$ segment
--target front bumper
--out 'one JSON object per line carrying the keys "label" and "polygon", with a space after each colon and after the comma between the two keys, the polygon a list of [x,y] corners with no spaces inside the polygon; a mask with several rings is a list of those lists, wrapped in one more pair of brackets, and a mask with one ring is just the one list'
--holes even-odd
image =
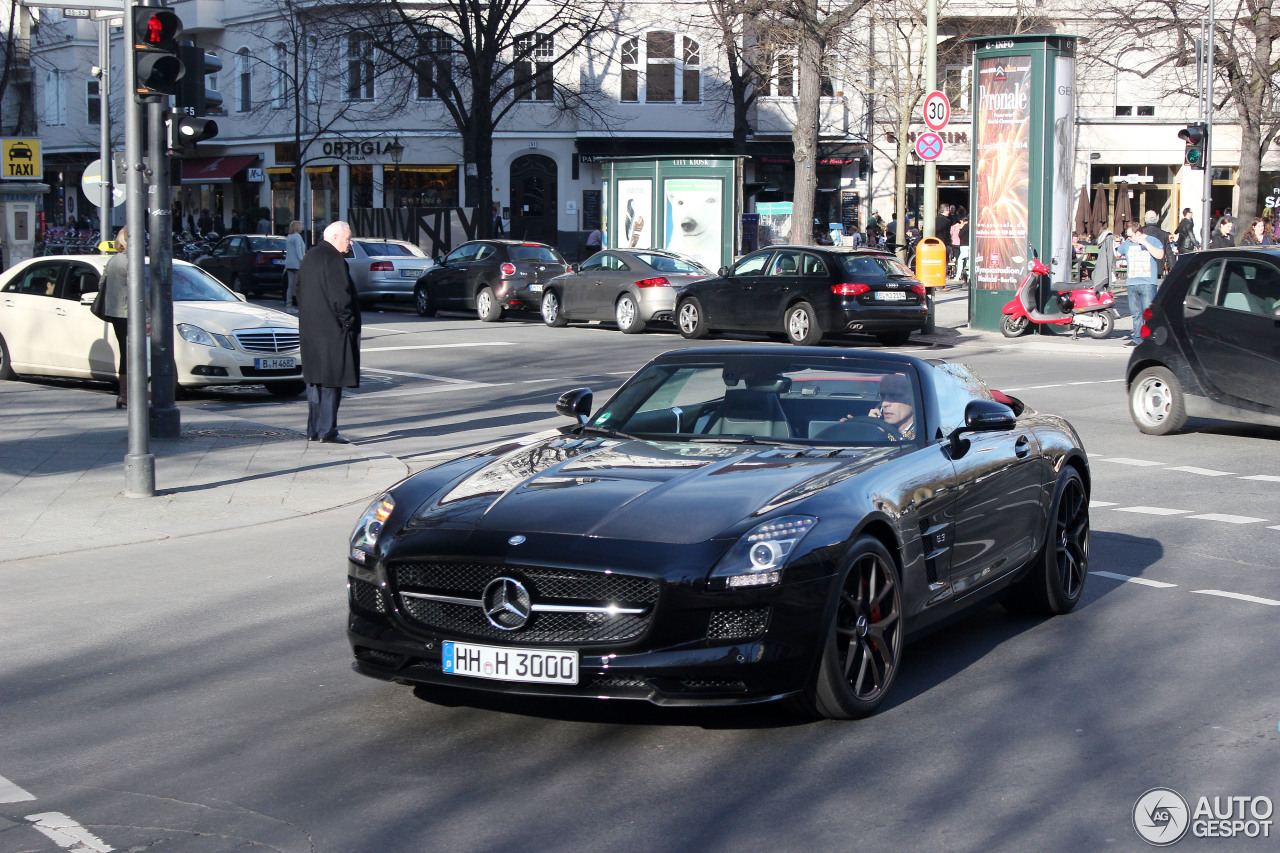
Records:
{"label": "front bumper", "polygon": [[[245,384],[259,384],[275,381],[298,380],[302,378],[302,366],[299,351],[255,355],[235,350],[228,350],[221,347],[213,348],[185,341],[179,336],[175,336],[175,360],[178,384],[187,387],[194,387]],[[291,368],[259,368],[255,365],[258,358],[293,358],[295,367]]]}

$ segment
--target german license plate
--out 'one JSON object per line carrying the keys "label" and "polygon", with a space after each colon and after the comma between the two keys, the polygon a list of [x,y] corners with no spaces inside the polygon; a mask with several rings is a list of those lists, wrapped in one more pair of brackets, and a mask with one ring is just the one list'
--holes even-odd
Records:
{"label": "german license plate", "polygon": [[286,263],[284,258],[274,258],[271,263],[278,266],[282,266]]}
{"label": "german license plate", "polygon": [[415,279],[422,275],[424,270],[421,268],[414,268],[412,269],[400,269],[400,276],[403,278],[413,278]]}
{"label": "german license plate", "polygon": [[879,301],[905,301],[907,297],[905,292],[901,291],[876,291],[876,299]]}
{"label": "german license plate", "polygon": [[296,358],[292,357],[278,357],[274,358],[255,358],[255,368],[261,370],[292,369],[296,367]]}
{"label": "german license plate", "polygon": [[543,291],[544,286],[541,284],[531,284],[528,289],[532,292],[539,293]]}
{"label": "german license plate", "polygon": [[573,651],[560,651],[499,647],[451,642],[442,642],[442,667],[445,674],[475,677],[497,680],[530,683],[576,685],[578,681],[578,653]]}

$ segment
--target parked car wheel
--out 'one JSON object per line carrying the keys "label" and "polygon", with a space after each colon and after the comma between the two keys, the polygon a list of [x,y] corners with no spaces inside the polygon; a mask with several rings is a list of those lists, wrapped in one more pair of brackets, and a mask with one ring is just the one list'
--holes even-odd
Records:
{"label": "parked car wheel", "polygon": [[13,370],[9,352],[6,344],[2,336],[0,336],[0,380],[13,380],[17,379],[17,375]]}
{"label": "parked car wheel", "polygon": [[306,383],[302,380],[287,380],[289,381],[270,382],[265,384],[266,389],[272,396],[281,397],[295,397],[306,392]]}
{"label": "parked car wheel", "polygon": [[502,309],[492,289],[485,285],[477,293],[475,302],[477,314],[480,320],[486,322],[494,322],[501,317]]}
{"label": "parked car wheel", "polygon": [[895,561],[885,546],[874,537],[864,536],[853,543],[840,583],[839,597],[832,614],[819,667],[800,705],[829,719],[854,719],[871,715],[885,698],[900,667],[904,637],[900,586]]}
{"label": "parked car wheel", "polygon": [[683,338],[690,339],[698,339],[706,337],[709,331],[701,305],[696,298],[688,298],[680,303],[677,309],[677,327]]}
{"label": "parked car wheel", "polygon": [[545,325],[553,327],[565,327],[569,322],[562,313],[558,292],[550,289],[544,292],[541,302],[541,312]]}
{"label": "parked car wheel", "polygon": [[910,340],[910,331],[900,331],[896,332],[887,332],[876,334],[877,339],[882,346],[889,347],[898,347],[906,345]]}
{"label": "parked car wheel", "polygon": [[1058,615],[1071,611],[1080,599],[1088,573],[1090,530],[1088,499],[1082,477],[1075,467],[1066,467],[1058,477],[1043,550],[1025,578],[1013,586],[1004,601],[1007,608],[1016,612],[1044,615]]}
{"label": "parked car wheel", "polygon": [[784,326],[788,339],[792,343],[798,345],[813,345],[822,339],[822,332],[819,326],[816,313],[811,305],[806,302],[799,302],[787,309],[784,318]]}
{"label": "parked car wheel", "polygon": [[1008,338],[1015,338],[1024,334],[1029,326],[1029,320],[1025,317],[1016,317],[1012,315],[1003,315],[1000,327],[1002,334]]}
{"label": "parked car wheel", "polygon": [[645,321],[640,319],[638,308],[634,298],[629,294],[623,294],[618,300],[615,307],[615,318],[620,331],[626,334],[636,334],[644,332],[646,325]]}
{"label": "parked car wheel", "polygon": [[415,288],[414,297],[414,304],[416,312],[419,316],[428,317],[434,317],[436,314],[436,309],[429,288],[423,285],[419,285]]}
{"label": "parked car wheel", "polygon": [[1140,372],[1132,384],[1129,396],[1131,418],[1141,432],[1151,435],[1166,435],[1180,430],[1186,423],[1185,397],[1177,379],[1172,372],[1163,367],[1150,367]]}

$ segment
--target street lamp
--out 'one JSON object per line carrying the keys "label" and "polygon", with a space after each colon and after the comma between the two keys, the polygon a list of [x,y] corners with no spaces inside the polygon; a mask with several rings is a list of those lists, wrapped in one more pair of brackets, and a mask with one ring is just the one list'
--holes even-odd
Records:
{"label": "street lamp", "polygon": [[404,151],[404,146],[399,143],[398,136],[386,147],[386,151],[389,155],[394,163],[393,176],[393,207],[399,208],[398,191],[398,170]]}

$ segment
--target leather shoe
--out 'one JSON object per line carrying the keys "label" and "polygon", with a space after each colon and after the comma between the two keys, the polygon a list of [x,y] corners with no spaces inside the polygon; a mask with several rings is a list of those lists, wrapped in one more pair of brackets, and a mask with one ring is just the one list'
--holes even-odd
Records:
{"label": "leather shoe", "polygon": [[339,435],[328,438],[321,439],[321,443],[342,444],[350,444],[351,442],[347,439]]}
{"label": "leather shoe", "polygon": [[307,437],[307,441],[310,442],[314,442],[319,441],[319,437],[313,436],[308,435]]}

